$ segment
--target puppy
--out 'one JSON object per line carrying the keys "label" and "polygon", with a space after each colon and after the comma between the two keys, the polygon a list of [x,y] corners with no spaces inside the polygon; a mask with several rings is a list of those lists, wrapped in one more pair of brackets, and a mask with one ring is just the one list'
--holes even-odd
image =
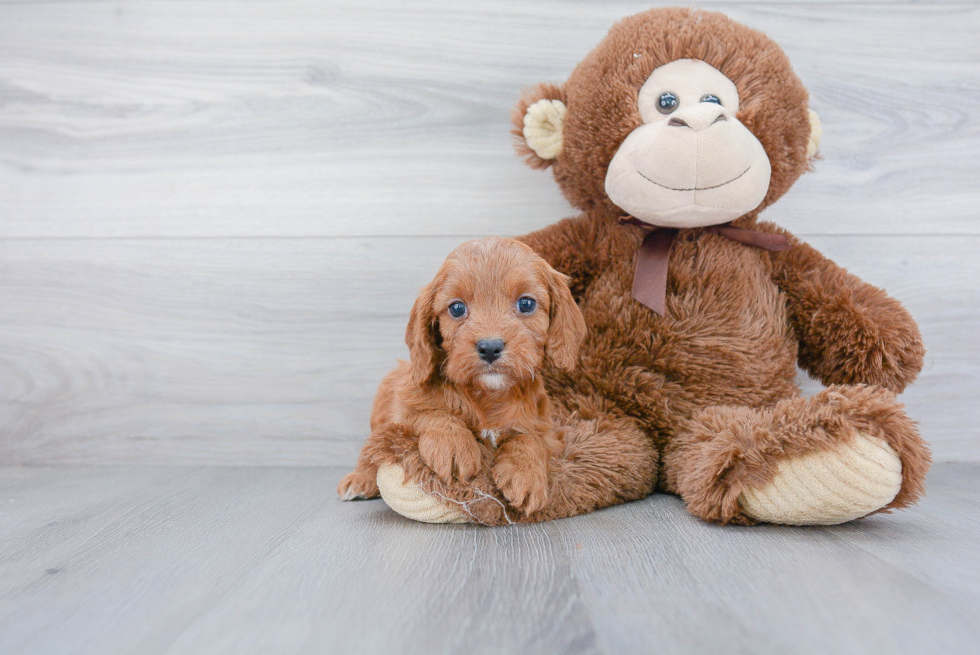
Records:
{"label": "puppy", "polygon": [[526,513],[536,512],[547,504],[550,455],[560,445],[553,433],[550,406],[540,372],[546,357],[558,368],[572,370],[587,328],[569,290],[566,279],[524,244],[511,239],[489,238],[465,243],[450,254],[431,283],[422,290],[413,307],[406,333],[411,362],[403,362],[382,381],[372,409],[371,434],[354,471],[341,480],[337,491],[343,500],[378,497],[378,460],[393,429],[416,438],[420,457],[442,480],[468,482],[476,476],[482,465],[480,439],[494,451],[493,482],[511,505]]}

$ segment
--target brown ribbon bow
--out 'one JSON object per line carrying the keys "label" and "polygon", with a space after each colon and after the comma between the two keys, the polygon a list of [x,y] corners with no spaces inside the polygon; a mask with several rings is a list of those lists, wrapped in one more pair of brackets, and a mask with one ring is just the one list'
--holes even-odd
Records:
{"label": "brown ribbon bow", "polygon": [[[632,216],[619,217],[620,224],[629,224],[645,228],[650,231],[645,235],[638,252],[632,294],[635,299],[660,315],[664,315],[670,247],[679,230],[652,225]],[[792,246],[784,235],[760,232],[727,224],[704,227],[704,232],[718,235],[739,243],[777,252],[789,250]]]}

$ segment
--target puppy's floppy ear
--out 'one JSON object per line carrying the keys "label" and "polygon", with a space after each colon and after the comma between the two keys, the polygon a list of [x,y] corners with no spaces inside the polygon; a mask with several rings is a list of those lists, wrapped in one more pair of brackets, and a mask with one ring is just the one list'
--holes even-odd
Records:
{"label": "puppy's floppy ear", "polygon": [[414,303],[406,330],[405,341],[409,348],[412,379],[417,386],[424,386],[436,372],[437,363],[437,356],[441,343],[441,336],[439,332],[438,323],[433,311],[434,296],[437,283],[434,281],[422,289]]}
{"label": "puppy's floppy ear", "polygon": [[563,143],[563,124],[567,108],[564,92],[558,85],[544,83],[525,91],[512,113],[512,133],[515,137],[515,147],[518,153],[530,167],[540,169],[549,167],[560,154]]}
{"label": "puppy's floppy ear", "polygon": [[579,348],[586,335],[586,327],[584,319],[570,291],[568,284],[568,277],[556,271],[546,263],[544,263],[550,298],[550,308],[549,313],[550,321],[546,345],[546,353],[557,367],[571,371],[577,363]]}

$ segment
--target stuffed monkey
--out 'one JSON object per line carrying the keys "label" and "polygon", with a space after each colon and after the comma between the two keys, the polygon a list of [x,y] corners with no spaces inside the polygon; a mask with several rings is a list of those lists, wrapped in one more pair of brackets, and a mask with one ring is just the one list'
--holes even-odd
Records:
{"label": "stuffed monkey", "polygon": [[[835,524],[914,503],[923,491],[930,452],[895,396],[918,376],[925,351],[917,325],[899,302],[851,274],[776,225],[758,220],[760,212],[777,201],[810,166],[820,139],[820,122],[808,106],[808,94],[781,49],[769,38],[718,13],[681,9],[655,9],[620,21],[561,85],[543,84],[527,92],[514,111],[518,149],[532,168],[550,168],[565,197],[581,212],[521,239],[571,280],[571,289],[589,329],[574,371],[548,368],[545,381],[562,429],[563,450],[551,461],[549,505],[528,516],[506,505],[498,491],[460,479],[442,480],[428,467],[409,437],[392,450],[377,479],[385,500],[393,509],[418,520],[478,522],[491,525],[567,517],[660,492],[680,495],[694,516],[721,523]],[[795,378],[797,364],[827,387],[811,398],[801,397]]]}

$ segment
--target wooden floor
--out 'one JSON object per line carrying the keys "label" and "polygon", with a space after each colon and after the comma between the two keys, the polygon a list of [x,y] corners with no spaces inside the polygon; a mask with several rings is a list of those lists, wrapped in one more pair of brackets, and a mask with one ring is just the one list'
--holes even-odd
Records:
{"label": "wooden floor", "polygon": [[0,654],[121,653],[475,653],[980,653],[980,508],[977,503],[980,463],[949,463],[933,469],[928,497],[915,509],[830,528],[722,527],[704,523],[686,514],[678,498],[662,495],[589,515],[544,524],[493,529],[474,526],[432,526],[404,520],[378,501],[341,503],[332,493],[343,469],[288,467],[111,467],[91,468],[7,467],[0,470]]}

